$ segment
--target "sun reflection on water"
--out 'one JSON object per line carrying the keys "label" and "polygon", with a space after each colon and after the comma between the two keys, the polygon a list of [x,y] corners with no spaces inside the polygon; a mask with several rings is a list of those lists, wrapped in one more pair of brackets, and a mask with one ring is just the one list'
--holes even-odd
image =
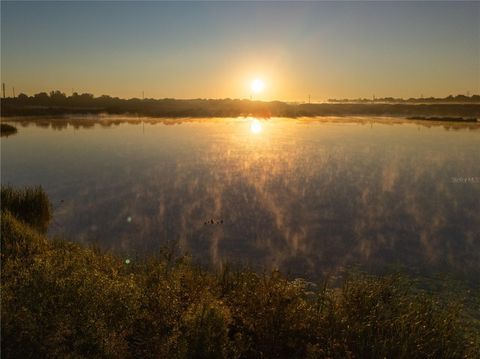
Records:
{"label": "sun reflection on water", "polygon": [[253,119],[250,124],[250,131],[254,134],[256,135],[261,133],[263,131],[263,127],[259,120],[255,119]]}

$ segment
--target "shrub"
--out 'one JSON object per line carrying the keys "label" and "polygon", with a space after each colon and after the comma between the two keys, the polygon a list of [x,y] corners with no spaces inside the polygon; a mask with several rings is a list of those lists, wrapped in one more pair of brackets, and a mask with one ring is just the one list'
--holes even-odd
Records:
{"label": "shrub", "polygon": [[37,229],[39,232],[46,232],[49,223],[52,217],[52,209],[48,198],[42,187],[37,187],[21,189],[15,189],[9,186],[1,186],[1,208],[11,213],[18,219]]}
{"label": "shrub", "polygon": [[0,135],[3,136],[8,136],[17,133],[17,128],[11,125],[2,123],[0,125]]}

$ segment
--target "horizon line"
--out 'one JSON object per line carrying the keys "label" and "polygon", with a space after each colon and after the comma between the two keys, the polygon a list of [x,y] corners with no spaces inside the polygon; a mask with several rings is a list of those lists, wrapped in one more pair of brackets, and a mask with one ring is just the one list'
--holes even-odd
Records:
{"label": "horizon line", "polygon": [[222,97],[215,98],[211,97],[191,97],[187,98],[177,97],[144,97],[142,92],[142,97],[124,97],[114,96],[106,94],[96,95],[90,92],[83,92],[81,93],[74,91],[69,95],[65,92],[58,90],[42,91],[32,94],[21,92],[16,95],[15,88],[13,86],[11,96],[6,96],[5,85],[6,84],[2,83],[2,96],[0,99],[13,99],[23,95],[27,96],[29,98],[34,98],[38,95],[45,94],[50,97],[53,95],[59,95],[66,98],[70,98],[78,96],[83,96],[87,95],[94,99],[98,99],[105,97],[113,99],[124,100],[176,100],[181,101],[204,100],[234,100],[241,101],[264,102],[300,103],[311,103],[338,102],[354,102],[358,101],[367,102],[390,101],[429,100],[441,100],[454,99],[458,97],[463,98],[473,99],[476,97],[480,97],[480,93],[476,94],[476,93],[470,95],[470,93],[464,94],[448,95],[444,97],[425,96],[417,97],[399,97],[387,96],[379,97],[374,95],[371,97],[341,98],[328,98],[324,100],[316,100],[310,101],[311,96],[306,96],[305,101],[293,100],[282,100],[274,99],[270,100],[249,98],[247,97],[242,98]]}

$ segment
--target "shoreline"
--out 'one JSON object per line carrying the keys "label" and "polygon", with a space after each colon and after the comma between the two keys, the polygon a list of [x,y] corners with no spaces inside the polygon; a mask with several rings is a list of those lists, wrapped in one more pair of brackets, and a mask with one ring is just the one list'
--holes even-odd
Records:
{"label": "shoreline", "polygon": [[261,118],[282,117],[288,118],[309,117],[340,116],[386,116],[412,118],[423,120],[427,120],[448,118],[452,122],[465,122],[480,118],[480,104],[476,103],[466,104],[342,104],[335,103],[307,104],[290,104],[276,101],[270,102],[243,100],[175,100],[171,99],[155,100],[114,100],[104,103],[96,99],[83,103],[76,104],[67,102],[62,103],[48,102],[38,104],[22,103],[16,97],[7,99],[2,99],[1,116],[5,118],[16,116],[55,116],[79,114],[92,115],[108,114],[113,115],[137,115],[153,117],[175,118],[228,117],[257,117]]}

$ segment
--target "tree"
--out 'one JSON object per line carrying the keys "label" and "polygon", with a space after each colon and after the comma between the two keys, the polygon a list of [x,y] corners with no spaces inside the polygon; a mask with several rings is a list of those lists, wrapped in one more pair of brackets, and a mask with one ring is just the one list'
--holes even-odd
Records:
{"label": "tree", "polygon": [[20,93],[17,97],[17,101],[23,103],[24,103],[28,102],[29,98],[26,94],[22,93]]}
{"label": "tree", "polygon": [[34,95],[34,102],[37,104],[45,104],[49,102],[49,98],[46,92],[41,92]]}
{"label": "tree", "polygon": [[54,101],[55,102],[62,102],[66,100],[66,95],[60,91],[58,90],[54,91],[51,91],[50,94],[50,99]]}

